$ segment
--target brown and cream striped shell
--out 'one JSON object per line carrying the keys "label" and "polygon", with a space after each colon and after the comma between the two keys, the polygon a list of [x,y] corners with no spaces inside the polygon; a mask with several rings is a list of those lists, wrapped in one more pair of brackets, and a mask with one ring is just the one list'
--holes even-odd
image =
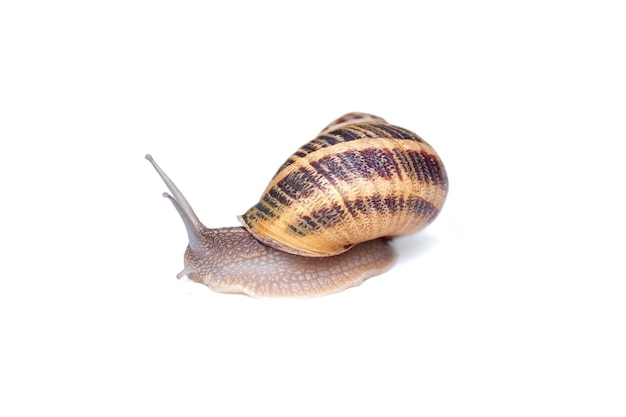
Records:
{"label": "brown and cream striped shell", "polygon": [[300,148],[282,165],[264,192],[259,202],[239,218],[246,229],[258,240],[267,245],[293,254],[309,256],[327,256],[339,254],[359,243],[379,238],[407,235],[423,228],[437,216],[446,198],[448,183],[444,166],[434,149],[415,133],[388,123],[382,118],[363,113],[348,113],[330,124],[314,139]]}

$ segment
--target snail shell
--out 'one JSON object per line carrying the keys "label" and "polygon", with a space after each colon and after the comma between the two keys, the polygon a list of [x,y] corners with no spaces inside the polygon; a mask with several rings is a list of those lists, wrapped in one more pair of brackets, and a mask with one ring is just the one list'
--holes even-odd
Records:
{"label": "snail shell", "polygon": [[184,258],[185,267],[176,277],[186,276],[218,292],[241,293],[256,297],[307,297],[331,294],[359,284],[368,278],[385,272],[396,258],[387,238],[416,232],[432,221],[440,211],[447,193],[447,174],[434,149],[413,132],[387,123],[384,119],[364,113],[348,113],[330,124],[313,140],[303,146],[282,165],[263,194],[260,201],[239,218],[245,227],[208,228],[202,224],[181,192],[150,155],[146,155],[173,195],[164,194],[173,204],[186,226],[189,242]]}
{"label": "snail shell", "polygon": [[303,146],[282,165],[264,192],[259,202],[239,218],[243,225],[256,239],[269,246],[291,253],[306,256],[330,256],[344,252],[356,244],[382,237],[395,237],[414,233],[433,221],[443,205],[447,191],[447,176],[441,160],[433,148],[415,133],[387,123],[384,119],[364,113],[349,113],[330,124],[314,139]]}

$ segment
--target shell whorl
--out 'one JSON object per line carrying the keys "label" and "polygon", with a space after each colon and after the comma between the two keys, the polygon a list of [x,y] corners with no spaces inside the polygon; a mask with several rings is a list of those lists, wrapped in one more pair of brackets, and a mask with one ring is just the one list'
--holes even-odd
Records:
{"label": "shell whorl", "polygon": [[448,182],[444,167],[435,150],[414,132],[389,124],[379,117],[361,113],[350,113],[334,121],[315,138],[296,151],[280,168],[266,189],[260,201],[239,218],[246,229],[257,239],[265,244],[293,254],[312,256],[329,256],[341,253],[358,243],[382,237],[392,237],[414,233],[428,224],[438,215],[447,194]]}

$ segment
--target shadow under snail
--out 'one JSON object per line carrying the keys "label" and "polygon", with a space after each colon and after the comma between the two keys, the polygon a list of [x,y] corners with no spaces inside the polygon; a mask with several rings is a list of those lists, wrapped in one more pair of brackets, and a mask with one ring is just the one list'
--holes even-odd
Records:
{"label": "shadow under snail", "polygon": [[332,294],[360,284],[366,279],[390,269],[395,257],[389,238],[414,233],[433,221],[440,211],[445,200],[448,187],[447,174],[439,157],[432,147],[413,132],[387,123],[384,119],[366,113],[349,113],[332,122],[314,139],[303,146],[284,162],[262,195],[260,202],[238,217],[244,227],[207,228],[200,221],[183,195],[150,155],[146,155],[171,192],[162,194],[172,202],[186,226],[189,243],[184,255],[184,268],[176,277],[186,276],[218,292],[241,293],[260,298],[289,297],[308,297]]}

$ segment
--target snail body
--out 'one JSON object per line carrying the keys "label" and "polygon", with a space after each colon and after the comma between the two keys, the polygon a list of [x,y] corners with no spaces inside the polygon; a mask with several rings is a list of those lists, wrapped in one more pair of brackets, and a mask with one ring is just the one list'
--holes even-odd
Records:
{"label": "snail body", "polygon": [[417,232],[435,219],[444,203],[448,185],[445,169],[434,149],[413,132],[387,123],[384,119],[364,113],[349,113],[331,123],[317,137],[300,148],[281,166],[262,195],[260,201],[239,217],[243,227],[209,229],[201,223],[182,194],[151,157],[146,155],[173,194],[163,194],[171,200],[186,225],[190,243],[185,253],[185,267],[178,277],[186,275],[216,291],[242,293],[257,297],[307,297],[334,293],[355,285],[390,268],[395,256],[388,239]]}

